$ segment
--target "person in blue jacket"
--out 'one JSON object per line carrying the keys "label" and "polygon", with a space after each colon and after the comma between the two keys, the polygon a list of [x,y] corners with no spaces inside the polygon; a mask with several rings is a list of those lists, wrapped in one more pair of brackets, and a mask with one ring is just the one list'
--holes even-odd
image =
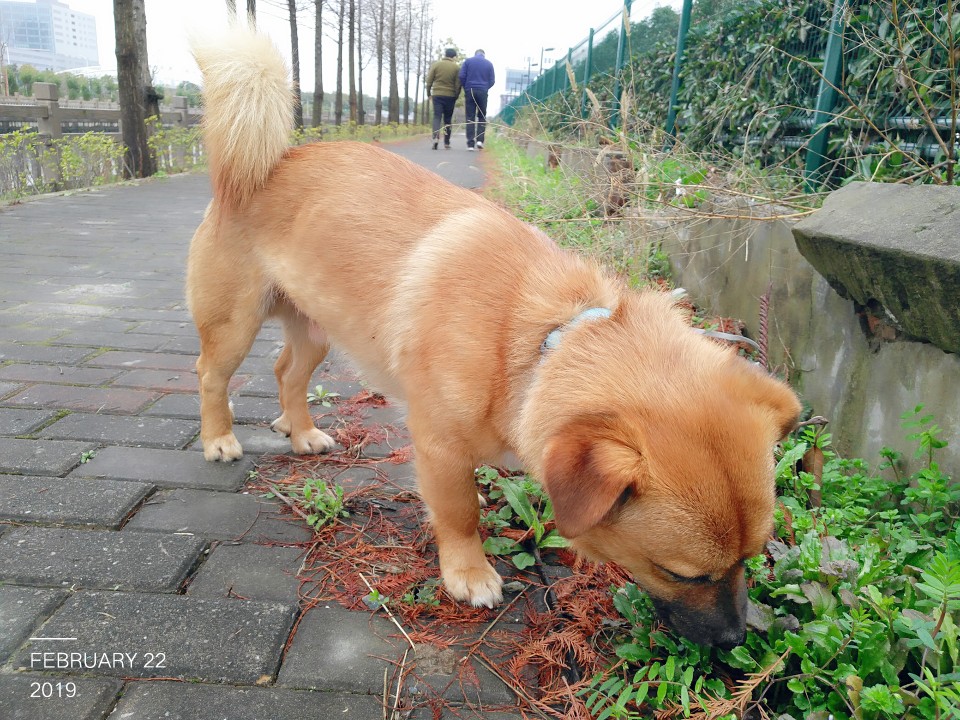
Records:
{"label": "person in blue jacket", "polygon": [[485,137],[487,101],[489,89],[495,84],[495,74],[493,64],[486,58],[483,49],[478,49],[473,57],[467,59],[462,63],[459,75],[460,83],[464,91],[465,99],[467,147],[470,151],[482,149]]}

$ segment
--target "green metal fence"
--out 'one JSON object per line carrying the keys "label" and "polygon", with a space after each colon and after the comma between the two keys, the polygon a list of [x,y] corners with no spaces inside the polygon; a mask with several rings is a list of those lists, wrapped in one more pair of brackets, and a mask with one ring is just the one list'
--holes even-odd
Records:
{"label": "green metal fence", "polygon": [[[808,190],[853,173],[874,177],[887,174],[944,173],[957,153],[957,66],[960,62],[960,9],[945,0],[719,0],[685,0],[680,14],[662,7],[645,17],[631,17],[632,3],[627,0],[617,12],[595,28],[499,113],[508,125],[529,110],[543,111],[549,130],[587,118],[630,132],[660,128],[669,146],[676,138],[697,151],[720,146],[768,164],[786,161],[805,168]],[[632,107],[620,108],[627,98]]]}

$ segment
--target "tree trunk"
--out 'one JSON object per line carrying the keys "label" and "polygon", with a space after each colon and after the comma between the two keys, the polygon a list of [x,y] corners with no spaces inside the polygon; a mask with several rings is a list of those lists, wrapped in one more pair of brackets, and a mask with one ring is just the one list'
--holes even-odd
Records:
{"label": "tree trunk", "polygon": [[236,17],[236,0],[226,0],[226,2],[228,13],[228,18],[233,21]]}
{"label": "tree trunk", "polygon": [[355,28],[356,14],[356,4],[355,0],[349,0],[349,19],[348,42],[348,61],[349,107],[350,121],[357,124],[357,102],[356,79],[356,56],[355,52],[356,36]]}
{"label": "tree trunk", "polygon": [[374,124],[378,126],[382,124],[382,112],[383,108],[382,93],[384,41],[385,7],[385,0],[380,0],[379,5],[379,14],[376,25],[377,35],[377,79],[375,105],[375,119]]}
{"label": "tree trunk", "polygon": [[404,124],[409,124],[409,115],[410,111],[409,102],[409,88],[410,78],[411,56],[410,50],[412,35],[412,0],[408,0],[407,5],[407,20],[404,31],[405,47],[405,54],[403,66],[404,70],[403,117]]}
{"label": "tree trunk", "polygon": [[388,112],[388,122],[399,124],[400,117],[397,57],[397,0],[391,0],[391,11],[389,33],[389,89]]}
{"label": "tree trunk", "polygon": [[249,21],[251,25],[255,27],[256,23],[256,0],[247,0],[247,16]]}
{"label": "tree trunk", "polygon": [[335,123],[338,127],[342,124],[343,86],[343,45],[344,23],[345,16],[344,7],[346,0],[340,0],[338,20],[338,43],[337,66],[337,80],[335,96],[334,111]]}
{"label": "tree trunk", "polygon": [[423,62],[425,55],[423,51],[425,29],[426,3],[422,0],[420,9],[419,26],[418,31],[419,33],[417,47],[417,66],[415,79],[414,102],[414,122],[417,122],[420,115],[420,100],[419,96],[420,88],[420,81],[423,76]]}
{"label": "tree trunk", "polygon": [[303,118],[302,99],[300,85],[300,73],[299,56],[296,0],[288,0],[291,40],[292,73],[293,77],[294,103],[294,127],[297,129],[303,129]]}
{"label": "tree trunk", "polygon": [[357,38],[358,76],[357,80],[358,124],[365,125],[365,111],[363,97],[363,64],[362,41],[363,34],[362,29],[362,17],[363,3],[361,2],[357,8],[357,23],[358,31]]}
{"label": "tree trunk", "polygon": [[143,0],[114,0],[114,10],[121,133],[126,150],[125,159],[125,175],[129,177],[148,177],[156,173],[156,165],[148,144],[148,134],[146,122],[151,106],[157,106],[158,97],[149,82],[149,70],[146,39],[146,18]]}
{"label": "tree trunk", "polygon": [[324,0],[315,0],[315,84],[313,102],[313,112],[312,125],[318,128],[322,123],[322,114],[324,94],[322,72],[322,11]]}

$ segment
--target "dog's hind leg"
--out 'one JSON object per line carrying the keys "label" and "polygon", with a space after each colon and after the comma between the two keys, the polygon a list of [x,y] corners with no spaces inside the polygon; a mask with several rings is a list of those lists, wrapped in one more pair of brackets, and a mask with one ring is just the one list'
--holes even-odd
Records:
{"label": "dog's hind leg", "polygon": [[336,444],[330,436],[316,428],[307,406],[307,390],[312,373],[330,350],[325,333],[289,304],[283,303],[275,307],[274,314],[281,319],[284,330],[284,348],[274,367],[279,390],[279,397],[282,413],[271,425],[272,430],[290,436],[293,452],[300,454],[311,454],[329,452]]}
{"label": "dog's hind leg", "polygon": [[230,264],[218,250],[214,236],[205,221],[195,236],[191,251],[187,282],[189,306],[200,338],[200,355],[196,364],[200,390],[201,438],[205,458],[211,461],[240,459],[243,450],[232,431],[233,416],[229,405],[228,388],[231,377],[249,352],[269,308],[269,291],[254,268],[240,264]]}

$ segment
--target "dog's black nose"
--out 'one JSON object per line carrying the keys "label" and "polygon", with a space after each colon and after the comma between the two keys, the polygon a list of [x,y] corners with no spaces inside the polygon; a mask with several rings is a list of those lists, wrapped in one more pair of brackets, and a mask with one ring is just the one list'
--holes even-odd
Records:
{"label": "dog's black nose", "polygon": [[731,629],[721,632],[716,638],[713,644],[724,650],[729,650],[742,644],[745,640],[746,636],[746,632],[745,628]]}

